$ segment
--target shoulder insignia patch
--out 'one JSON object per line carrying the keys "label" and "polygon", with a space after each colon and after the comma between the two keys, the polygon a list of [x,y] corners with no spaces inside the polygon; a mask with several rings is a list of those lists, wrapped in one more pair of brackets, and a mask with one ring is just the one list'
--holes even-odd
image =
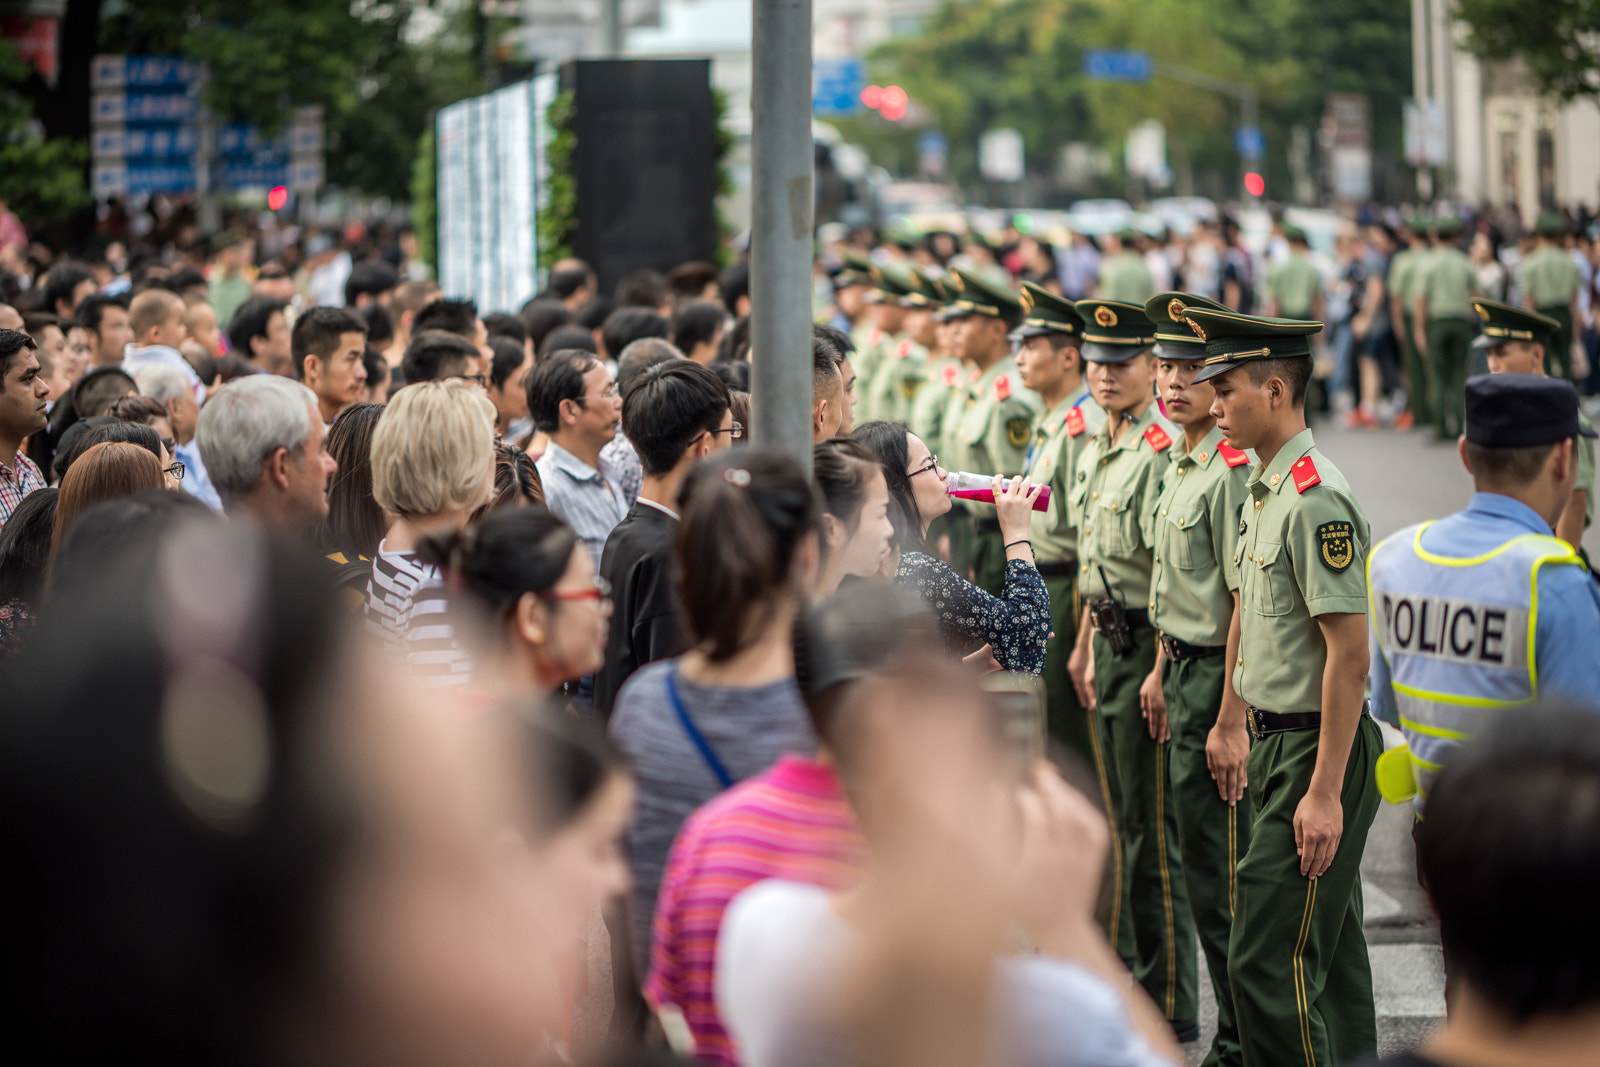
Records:
{"label": "shoulder insignia patch", "polygon": [[1320,483],[1320,476],[1313,462],[1308,455],[1299,459],[1293,466],[1291,471],[1295,486],[1298,492],[1303,494],[1306,490]]}
{"label": "shoulder insignia patch", "polygon": [[1225,443],[1219,443],[1218,452],[1224,459],[1230,468],[1249,463],[1249,458],[1246,452],[1233,448]]}
{"label": "shoulder insignia patch", "polygon": [[1028,418],[1019,416],[1007,420],[1006,427],[1007,439],[1010,446],[1015,449],[1022,449],[1027,445],[1031,436],[1031,424]]}
{"label": "shoulder insignia patch", "polygon": [[1318,525],[1316,532],[1320,557],[1325,566],[1335,572],[1342,572],[1350,566],[1354,558],[1353,525],[1346,521],[1334,521]]}
{"label": "shoulder insignia patch", "polygon": [[1171,446],[1172,440],[1162,427],[1158,425],[1151,425],[1145,432],[1143,436],[1154,451],[1159,452],[1164,450]]}
{"label": "shoulder insignia patch", "polygon": [[1002,401],[1008,399],[1011,395],[1011,388],[1008,375],[1002,374],[994,380],[994,390],[998,399]]}
{"label": "shoulder insignia patch", "polygon": [[1086,431],[1086,422],[1082,412],[1078,407],[1072,407],[1067,413],[1064,420],[1064,424],[1069,436],[1074,437],[1081,435]]}
{"label": "shoulder insignia patch", "polygon": [[942,373],[943,384],[947,387],[952,387],[956,385],[959,377],[959,368],[955,363],[945,364]]}

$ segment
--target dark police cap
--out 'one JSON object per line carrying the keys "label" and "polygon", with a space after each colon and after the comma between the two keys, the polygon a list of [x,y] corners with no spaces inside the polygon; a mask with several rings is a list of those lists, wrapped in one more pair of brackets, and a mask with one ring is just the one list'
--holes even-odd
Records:
{"label": "dark police cap", "polygon": [[958,268],[951,274],[950,279],[958,291],[953,304],[957,316],[980,316],[1000,319],[1012,327],[1022,319],[1022,305],[1016,295],[966,270]]}
{"label": "dark police cap", "polygon": [[1549,444],[1578,436],[1595,437],[1597,433],[1580,425],[1578,393],[1570,382],[1540,375],[1514,374],[1472,376],[1465,384],[1466,439],[1471,443],[1490,448],[1525,448]]}
{"label": "dark police cap", "polygon": [[1146,351],[1155,343],[1155,326],[1142,306],[1118,301],[1085,298],[1074,305],[1085,321],[1083,356],[1086,361],[1104,364],[1125,362]]}
{"label": "dark police cap", "polygon": [[1228,310],[1224,305],[1201,296],[1184,292],[1170,291],[1155,295],[1145,305],[1146,314],[1155,325],[1156,353],[1158,358],[1171,361],[1186,361],[1201,360],[1207,357],[1207,345],[1192,330],[1184,319],[1185,312],[1191,309]]}
{"label": "dark police cap", "polygon": [[1232,311],[1196,307],[1185,310],[1184,319],[1194,333],[1207,343],[1207,359],[1193,380],[1196,384],[1217,377],[1251,361],[1312,356],[1310,337],[1321,331],[1323,324],[1317,321],[1243,315]]}
{"label": "dark police cap", "polygon": [[1031,282],[1024,281],[1020,301],[1023,311],[1022,323],[1009,334],[1012,341],[1020,341],[1032,337],[1056,333],[1079,338],[1084,332],[1085,320],[1072,302],[1054,294]]}

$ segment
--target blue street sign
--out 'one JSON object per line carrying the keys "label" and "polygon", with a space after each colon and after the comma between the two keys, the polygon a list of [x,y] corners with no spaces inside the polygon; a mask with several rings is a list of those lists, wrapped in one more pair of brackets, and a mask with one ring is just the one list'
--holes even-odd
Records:
{"label": "blue street sign", "polygon": [[237,189],[243,187],[271,187],[289,184],[290,166],[286,160],[281,163],[252,164],[242,163],[227,163],[215,165],[212,170],[213,187],[223,189]]}
{"label": "blue street sign", "polygon": [[866,65],[860,58],[847,57],[818,59],[813,60],[813,111],[816,116],[843,116],[857,114],[862,108],[860,94],[866,86]]}
{"label": "blue street sign", "polygon": [[91,99],[91,118],[93,122],[105,124],[131,122],[192,122],[198,117],[199,107],[198,97],[186,92],[156,92],[135,91],[95,94]]}
{"label": "blue street sign", "polygon": [[1258,160],[1264,155],[1266,144],[1264,136],[1260,128],[1256,126],[1241,126],[1235,132],[1235,144],[1240,156],[1247,160]]}
{"label": "blue street sign", "polygon": [[185,87],[197,83],[200,76],[200,62],[177,56],[153,55],[98,55],[93,57],[91,64],[91,86],[96,89],[106,89],[136,87]]}
{"label": "blue street sign", "polygon": [[1089,50],[1084,53],[1083,69],[1087,77],[1098,80],[1142,83],[1150,80],[1154,69],[1151,58],[1148,53],[1126,50]]}
{"label": "blue street sign", "polygon": [[195,170],[188,161],[170,161],[165,163],[146,165],[97,164],[93,169],[93,188],[96,196],[129,195],[191,191],[195,186]]}

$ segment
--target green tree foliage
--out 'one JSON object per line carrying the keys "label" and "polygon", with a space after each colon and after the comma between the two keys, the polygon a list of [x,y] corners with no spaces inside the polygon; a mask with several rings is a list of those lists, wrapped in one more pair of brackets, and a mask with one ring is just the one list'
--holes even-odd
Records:
{"label": "green tree foliage", "polygon": [[552,262],[573,256],[578,224],[578,212],[575,170],[576,156],[576,96],[571,90],[557,94],[545,111],[552,135],[545,151],[550,175],[545,206],[537,214],[537,240],[541,262]]}
{"label": "green tree foliage", "polygon": [[1501,61],[1519,58],[1525,63],[1539,91],[1565,99],[1600,95],[1600,6],[1590,0],[1458,0],[1455,13],[1470,28],[1469,47],[1482,58]]}
{"label": "green tree foliage", "polygon": [[0,198],[21,218],[33,225],[61,222],[92,203],[85,179],[88,147],[82,140],[45,139],[35,121],[33,103],[19,89],[33,71],[27,62],[19,57],[10,41],[0,39]]}

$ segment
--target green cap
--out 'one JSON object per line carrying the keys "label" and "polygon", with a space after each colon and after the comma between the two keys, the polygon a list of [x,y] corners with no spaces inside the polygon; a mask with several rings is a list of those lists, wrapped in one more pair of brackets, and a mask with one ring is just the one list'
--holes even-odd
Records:
{"label": "green cap", "polygon": [[1528,309],[1479,297],[1473,301],[1473,307],[1482,321],[1480,334],[1473,343],[1474,350],[1489,350],[1511,341],[1525,341],[1549,345],[1558,334],[1561,325],[1555,320]]}
{"label": "green cap", "polygon": [[1195,307],[1185,309],[1184,319],[1192,331],[1207,343],[1207,359],[1193,380],[1196,384],[1217,377],[1254,360],[1302,357],[1311,358],[1310,337],[1320,332],[1324,324],[1316,321],[1250,316],[1231,311]]}
{"label": "green cap", "polygon": [[1087,299],[1076,302],[1075,307],[1085,322],[1083,354],[1086,361],[1100,363],[1123,363],[1149,349],[1155,342],[1155,327],[1142,306],[1122,302],[1098,299]]}
{"label": "green cap", "polygon": [[1281,226],[1283,237],[1288,241],[1293,243],[1308,244],[1308,236],[1304,229],[1291,223],[1286,223]]}
{"label": "green cap", "polygon": [[1464,226],[1460,218],[1453,216],[1443,216],[1434,220],[1434,229],[1440,237],[1450,238],[1459,234]]}
{"label": "green cap", "polygon": [[937,309],[944,304],[943,295],[936,282],[918,268],[912,266],[907,277],[908,290],[902,299],[902,305],[911,308],[922,308]]}
{"label": "green cap", "polygon": [[1022,318],[1022,306],[1017,297],[1009,291],[1001,288],[964,269],[956,268],[949,277],[957,291],[954,295],[953,308],[958,313],[949,317],[977,315],[1001,319],[1009,326],[1015,326]]}
{"label": "green cap", "polygon": [[1154,323],[1158,357],[1167,360],[1204,360],[1207,355],[1207,347],[1183,319],[1187,309],[1227,310],[1224,305],[1200,296],[1184,292],[1170,291],[1153,296],[1145,305],[1146,316]]}
{"label": "green cap", "polygon": [[1568,229],[1562,216],[1553,212],[1544,212],[1537,217],[1535,227],[1536,232],[1539,236],[1552,237],[1564,236]]}
{"label": "green cap", "polygon": [[1013,341],[1019,341],[1053,332],[1080,338],[1084,331],[1085,321],[1073,303],[1030,282],[1024,281],[1020,298],[1023,315],[1022,323],[1009,334]]}
{"label": "green cap", "polygon": [[874,287],[873,293],[869,295],[869,301],[904,306],[904,299],[915,289],[915,283],[908,277],[893,267],[871,264],[868,272]]}
{"label": "green cap", "polygon": [[836,291],[853,286],[876,287],[872,277],[873,263],[869,257],[853,249],[845,248],[839,252],[845,268],[833,275],[833,284]]}

